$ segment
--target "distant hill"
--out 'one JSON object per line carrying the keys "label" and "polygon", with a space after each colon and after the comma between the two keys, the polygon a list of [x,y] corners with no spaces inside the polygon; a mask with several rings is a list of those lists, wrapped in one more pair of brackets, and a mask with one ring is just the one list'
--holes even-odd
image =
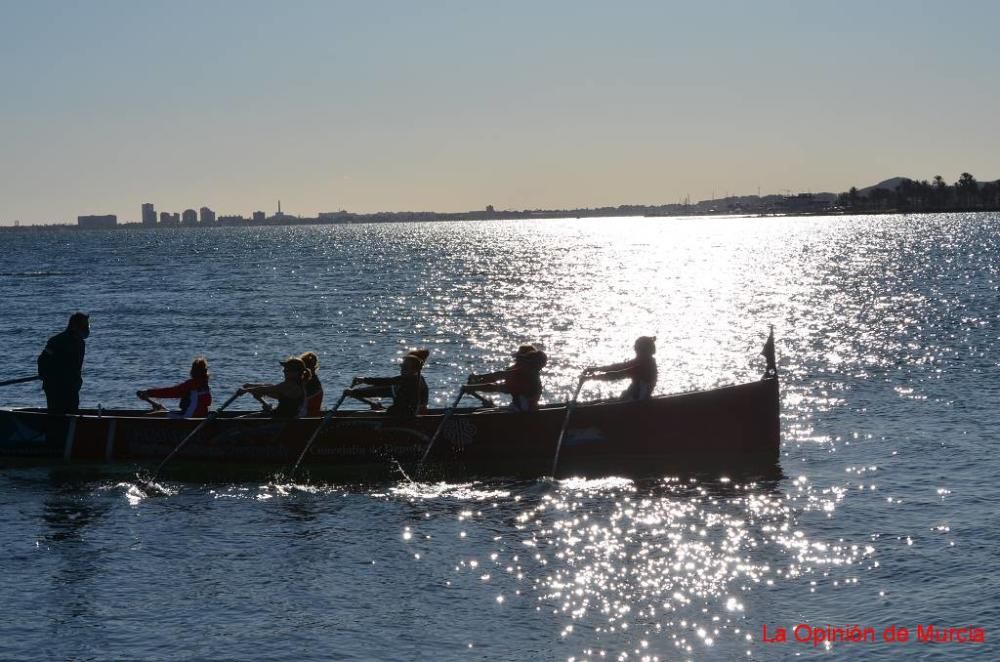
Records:
{"label": "distant hill", "polygon": [[893,192],[903,181],[910,180],[913,178],[901,177],[893,177],[876,184],[865,188],[858,189],[859,194],[866,195],[872,191],[879,188],[885,189]]}
{"label": "distant hill", "polygon": [[[885,189],[891,191],[895,191],[896,187],[906,180],[917,181],[912,178],[896,176],[885,180],[874,185],[858,189],[859,194],[866,195],[872,191],[879,188]],[[998,181],[994,179],[983,179],[977,178],[977,183],[981,186],[987,182]],[[948,182],[949,186],[953,186],[955,182]]]}

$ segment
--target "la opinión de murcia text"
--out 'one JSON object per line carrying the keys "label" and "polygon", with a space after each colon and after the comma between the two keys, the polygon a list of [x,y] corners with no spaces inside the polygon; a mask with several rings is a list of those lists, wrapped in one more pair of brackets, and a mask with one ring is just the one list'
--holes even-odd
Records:
{"label": "la opini\u00f3n de murcia text", "polygon": [[799,623],[789,629],[781,626],[769,628],[766,624],[762,626],[760,641],[767,644],[781,644],[792,642],[803,644],[810,644],[815,647],[838,643],[881,643],[885,644],[924,643],[955,644],[980,644],[985,642],[986,636],[985,629],[971,626],[960,627],[942,626],[935,624],[918,624],[914,629],[894,624],[881,628],[859,625],[834,626],[830,625],[814,626],[804,623]]}

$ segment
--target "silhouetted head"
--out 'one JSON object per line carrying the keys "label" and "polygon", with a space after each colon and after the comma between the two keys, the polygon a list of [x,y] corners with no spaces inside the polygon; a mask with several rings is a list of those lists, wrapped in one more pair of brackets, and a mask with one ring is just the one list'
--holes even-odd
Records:
{"label": "silhouetted head", "polygon": [[634,348],[637,355],[650,356],[654,355],[656,351],[656,345],[655,347],[656,337],[654,336],[641,336],[635,341]]}
{"label": "silhouetted head", "polygon": [[190,371],[190,376],[195,379],[208,379],[209,376],[207,360],[203,357],[198,357],[193,360]]}
{"label": "silhouetted head", "polygon": [[516,364],[524,365],[534,370],[540,370],[547,364],[547,355],[542,351],[531,345],[521,345],[516,352],[512,354]]}
{"label": "silhouetted head", "polygon": [[429,356],[429,350],[423,349],[416,349],[408,352],[402,359],[401,370],[404,374],[411,374],[420,372],[426,361]]}
{"label": "silhouetted head", "polygon": [[89,336],[90,329],[89,322],[89,315],[82,312],[75,312],[70,316],[67,328],[85,338]]}
{"label": "silhouetted head", "polygon": [[318,369],[318,356],[313,352],[305,352],[299,357],[310,372],[314,374]]}
{"label": "silhouetted head", "polygon": [[311,378],[311,372],[306,368],[302,359],[296,356],[292,356],[285,360],[280,362],[283,368],[285,378],[295,382],[304,382]]}

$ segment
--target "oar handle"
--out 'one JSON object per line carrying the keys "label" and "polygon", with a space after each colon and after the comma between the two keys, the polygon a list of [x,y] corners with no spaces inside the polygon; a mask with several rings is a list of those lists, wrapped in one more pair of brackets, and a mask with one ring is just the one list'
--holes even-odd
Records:
{"label": "oar handle", "polygon": [[0,382],[0,387],[5,386],[41,380],[41,376],[37,375],[33,376],[25,377],[1,381]]}
{"label": "oar handle", "polygon": [[494,401],[482,395],[475,391],[469,391],[468,394],[471,395],[481,402],[484,405],[488,407],[494,407],[495,405]]}
{"label": "oar handle", "polygon": [[152,407],[153,411],[159,411],[167,409],[165,406],[146,395],[138,395],[139,399],[140,399],[148,403]]}
{"label": "oar handle", "polygon": [[244,391],[241,389],[239,389],[215,411],[208,414],[208,418],[214,418],[214,416],[220,413],[236,400],[236,399],[242,395]]}

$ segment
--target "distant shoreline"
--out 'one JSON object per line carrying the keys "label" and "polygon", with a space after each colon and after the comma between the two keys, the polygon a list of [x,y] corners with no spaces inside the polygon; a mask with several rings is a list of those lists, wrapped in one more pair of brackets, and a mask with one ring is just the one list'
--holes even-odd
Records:
{"label": "distant shoreline", "polygon": [[756,218],[844,216],[903,215],[908,216],[959,213],[999,213],[1000,208],[970,210],[966,209],[914,210],[904,211],[895,209],[871,210],[828,209],[824,210],[755,212],[749,211],[713,211],[667,212],[614,209],[588,210],[552,210],[546,211],[443,213],[429,212],[404,212],[348,215],[336,218],[312,218],[289,217],[278,219],[272,218],[262,221],[225,222],[145,225],[139,222],[123,223],[107,228],[87,228],[74,224],[44,224],[0,226],[0,231],[47,231],[70,230],[79,231],[102,230],[137,230],[242,227],[270,227],[332,225],[355,225],[381,223],[449,222],[495,220],[546,220],[631,217],[662,218],[713,218],[726,217],[751,219]]}

